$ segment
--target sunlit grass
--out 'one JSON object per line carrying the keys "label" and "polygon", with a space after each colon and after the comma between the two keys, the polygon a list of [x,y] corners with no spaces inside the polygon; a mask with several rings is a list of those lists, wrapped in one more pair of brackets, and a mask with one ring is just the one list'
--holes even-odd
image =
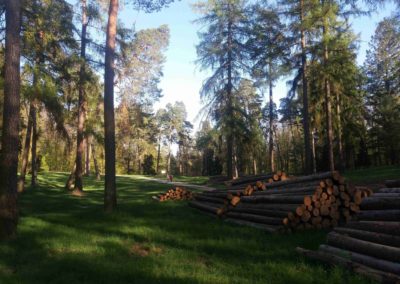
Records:
{"label": "sunlit grass", "polygon": [[272,235],[251,228],[235,226],[202,214],[191,208],[184,202],[171,202],[157,203],[150,198],[153,194],[166,191],[170,186],[147,181],[136,177],[122,176],[117,178],[118,190],[118,210],[110,215],[103,214],[103,183],[87,177],[84,182],[86,194],[83,198],[74,197],[65,192],[63,188],[67,175],[60,173],[41,173],[38,189],[28,189],[20,201],[21,213],[18,238],[13,241],[0,244],[0,283],[241,283],[345,283],[365,283],[365,280],[339,269],[331,269],[318,263],[307,260],[295,254],[294,250],[296,246],[315,248],[325,239],[326,232],[306,232],[289,235]]}

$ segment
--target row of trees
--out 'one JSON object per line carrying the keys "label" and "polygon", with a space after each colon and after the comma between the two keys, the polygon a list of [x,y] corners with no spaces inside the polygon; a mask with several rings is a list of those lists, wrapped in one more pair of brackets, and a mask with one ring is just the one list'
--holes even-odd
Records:
{"label": "row of trees", "polygon": [[[157,29],[136,32],[123,26],[117,20],[119,5],[119,0],[103,1],[78,0],[74,9],[66,0],[37,0],[33,1],[8,0],[0,2],[0,7],[4,21],[5,46],[1,47],[4,70],[1,83],[5,87],[1,110],[3,118],[1,127],[0,214],[0,239],[15,236],[18,217],[17,202],[17,192],[23,192],[29,164],[31,176],[31,186],[35,188],[39,168],[44,166],[55,169],[73,169],[66,186],[73,185],[74,192],[79,194],[83,189],[82,175],[90,172],[90,157],[92,156],[96,173],[99,177],[102,164],[98,157],[104,157],[105,187],[104,206],[105,212],[111,212],[115,208],[117,200],[115,178],[116,161],[114,103],[115,99],[121,100],[119,107],[130,106],[126,99],[125,92],[138,101],[136,110],[141,114],[149,110],[145,100],[161,92],[156,87],[161,74],[161,67],[164,60],[163,53],[168,44],[168,26],[163,26]],[[159,10],[173,0],[133,0],[126,3],[128,7],[148,13]],[[114,97],[114,84],[118,84],[119,98]],[[108,16],[105,20],[101,15],[103,9],[108,9]],[[100,80],[99,75],[104,67],[104,80]],[[75,158],[70,162],[73,150]],[[106,38],[101,38],[105,31]]]}
{"label": "row of trees", "polygon": [[[212,69],[212,75],[203,84],[202,97],[207,104],[207,112],[221,135],[220,140],[224,154],[219,156],[225,163],[224,171],[231,178],[241,172],[257,172],[257,164],[264,170],[274,171],[277,163],[279,168],[294,172],[310,172],[318,170],[343,170],[348,167],[398,163],[398,137],[399,92],[395,87],[400,74],[398,68],[398,16],[386,19],[380,24],[372,41],[365,66],[361,67],[356,65],[357,39],[351,28],[350,18],[369,13],[360,8],[362,3],[357,1],[321,0],[278,0],[276,7],[264,1],[255,4],[244,0],[222,0],[197,3],[196,7],[202,16],[197,22],[207,28],[199,33],[200,42],[197,48],[199,65],[204,69]],[[292,77],[288,84],[290,90],[277,111],[273,101],[273,90],[275,82],[282,77]],[[259,100],[267,89],[269,94],[267,105],[261,106]],[[268,168],[263,160],[268,157]]]}

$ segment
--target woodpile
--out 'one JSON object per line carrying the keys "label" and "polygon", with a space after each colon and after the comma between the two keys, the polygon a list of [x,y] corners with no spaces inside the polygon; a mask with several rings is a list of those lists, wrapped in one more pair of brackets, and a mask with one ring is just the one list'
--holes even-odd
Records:
{"label": "woodpile", "polygon": [[356,214],[356,220],[350,222],[343,226],[336,227],[332,232],[328,234],[327,243],[320,246],[317,251],[312,251],[301,248],[297,248],[298,252],[306,256],[329,264],[342,266],[364,275],[382,283],[400,283],[400,188],[383,188],[370,197],[364,199],[360,206],[360,212]]}
{"label": "woodpile", "polygon": [[289,179],[285,172],[279,171],[276,172],[276,173],[247,176],[242,177],[232,180],[224,182],[227,186],[232,187],[243,187],[243,185],[255,185],[256,182],[266,183],[270,183],[279,181],[283,181]]}
{"label": "woodpile", "polygon": [[358,212],[363,198],[371,195],[372,191],[367,188],[359,188],[347,185],[341,175],[337,171],[298,177],[274,182],[273,183],[258,181],[249,185],[202,193],[195,197],[195,201],[190,203],[192,206],[224,218],[228,221],[259,227],[269,231],[287,231],[317,228],[316,229],[334,227],[341,223],[349,222],[354,214]]}
{"label": "woodpile", "polygon": [[194,195],[191,191],[185,189],[180,187],[176,187],[175,189],[169,189],[165,194],[161,194],[156,196],[151,197],[154,199],[161,202],[169,200],[192,200]]}

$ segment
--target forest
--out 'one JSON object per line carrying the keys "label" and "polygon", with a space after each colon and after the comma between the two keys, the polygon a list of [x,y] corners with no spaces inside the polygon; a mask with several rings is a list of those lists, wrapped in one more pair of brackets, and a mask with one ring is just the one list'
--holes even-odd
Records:
{"label": "forest", "polygon": [[[150,185],[134,178],[175,176],[235,179],[242,177],[283,171],[289,175],[300,175],[339,171],[343,173],[378,167],[399,168],[400,159],[400,2],[396,0],[258,0],[201,0],[189,3],[197,18],[192,24],[198,29],[197,60],[192,67],[209,74],[199,91],[202,107],[194,122],[189,120],[187,106],[180,100],[155,108],[164,93],[160,86],[171,38],[168,22],[155,28],[139,29],[127,25],[119,19],[121,11],[155,13],[174,6],[173,0],[0,0],[1,33],[0,52],[0,239],[16,239],[19,217],[32,210],[26,198],[39,201],[38,192],[54,185],[66,199],[66,204],[74,204],[72,198],[81,198],[76,204],[83,204],[94,189],[101,190],[100,202],[107,217],[130,198],[125,191],[131,176],[133,185],[145,188]],[[352,22],[359,17],[374,15],[387,5],[396,8],[376,26],[361,65],[357,59],[360,49],[359,35],[353,30]],[[285,82],[288,92],[278,102],[275,86],[281,81]],[[199,282],[211,283],[220,281],[200,278]],[[54,192],[48,190],[48,199]],[[0,258],[0,275],[3,266]]]}

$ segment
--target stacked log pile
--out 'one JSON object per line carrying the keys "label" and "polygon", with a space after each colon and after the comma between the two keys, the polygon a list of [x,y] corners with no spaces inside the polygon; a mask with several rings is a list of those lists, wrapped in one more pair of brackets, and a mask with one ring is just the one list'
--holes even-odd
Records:
{"label": "stacked log pile", "polygon": [[354,214],[359,211],[359,206],[363,198],[372,194],[372,191],[366,188],[358,188],[346,185],[342,176],[336,172],[325,173],[299,177],[288,180],[284,180],[272,183],[258,181],[253,185],[231,188],[203,193],[197,196],[195,202],[190,202],[193,207],[224,217],[228,221],[261,228],[267,231],[298,230],[314,228],[325,228],[337,226],[341,222],[349,222]]}
{"label": "stacked log pile", "polygon": [[298,252],[308,257],[334,265],[340,265],[383,283],[400,283],[400,188],[385,188],[380,190],[372,196],[364,199],[360,206],[360,212],[356,214],[356,220],[350,222],[344,226],[337,227],[332,232],[328,234],[327,243],[320,246],[318,251],[312,251],[301,248],[297,248]]}
{"label": "stacked log pile", "polygon": [[192,200],[194,195],[191,191],[185,189],[180,187],[176,187],[175,189],[169,189],[165,194],[161,194],[156,196],[153,196],[153,199],[157,200],[161,202],[169,200]]}
{"label": "stacked log pile", "polygon": [[269,183],[286,180],[289,179],[285,172],[279,171],[276,172],[276,173],[247,176],[225,182],[226,185],[230,187],[240,188],[244,185],[255,185],[256,182],[262,182]]}

